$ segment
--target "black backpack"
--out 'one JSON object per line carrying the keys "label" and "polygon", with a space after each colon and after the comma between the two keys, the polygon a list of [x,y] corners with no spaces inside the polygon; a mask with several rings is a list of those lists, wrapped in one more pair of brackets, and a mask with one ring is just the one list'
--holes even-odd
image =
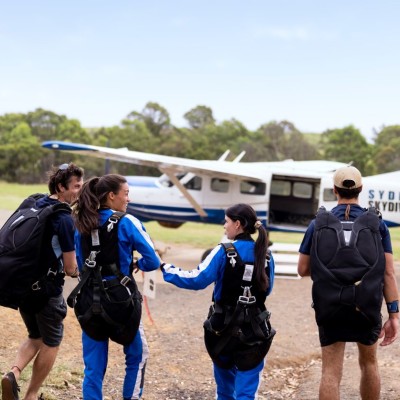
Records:
{"label": "black backpack", "polygon": [[[228,369],[235,365],[239,370],[243,371],[255,368],[264,358],[269,351],[276,332],[270,322],[270,313],[264,306],[265,294],[252,287],[253,269],[251,264],[243,262],[233,243],[222,243],[227,256],[227,261],[224,273],[221,298],[219,303],[215,302],[210,308],[208,316],[203,325],[204,331],[205,346],[211,358],[215,364],[222,368]],[[270,277],[269,261],[266,268],[266,273]],[[229,356],[224,358],[219,356]]]}
{"label": "black backpack", "polygon": [[[102,341],[110,339],[122,345],[126,345],[132,342],[138,330],[141,317],[141,304],[142,298],[132,275],[126,276],[120,270],[119,263],[118,224],[125,213],[115,212],[108,219],[104,225],[93,231],[91,235],[83,235],[81,239],[83,254],[86,259],[81,275],[80,281],[67,299],[67,304],[74,309],[77,318],[83,331],[94,340]],[[115,278],[103,279],[114,275]]]}
{"label": "black backpack", "polygon": [[344,307],[351,308],[360,312],[373,324],[379,324],[381,320],[381,309],[383,298],[383,285],[385,266],[385,257],[379,229],[380,223],[380,215],[375,208],[371,207],[353,221],[341,221],[334,215],[323,207],[319,208],[315,222],[315,229],[310,253],[311,269],[311,277],[313,281],[312,295],[317,324],[322,325],[331,319]]}
{"label": "black backpack", "polygon": [[47,229],[51,218],[58,212],[71,213],[71,208],[65,203],[59,203],[47,206],[41,208],[37,207],[37,201],[47,195],[43,194],[34,194],[25,199],[0,230],[0,305],[16,309],[20,307],[28,311],[38,311],[47,303],[48,297],[46,286],[48,281],[59,279],[63,280],[63,274],[57,274],[58,265],[49,265],[49,260],[45,260],[46,250],[51,249],[51,229]]}

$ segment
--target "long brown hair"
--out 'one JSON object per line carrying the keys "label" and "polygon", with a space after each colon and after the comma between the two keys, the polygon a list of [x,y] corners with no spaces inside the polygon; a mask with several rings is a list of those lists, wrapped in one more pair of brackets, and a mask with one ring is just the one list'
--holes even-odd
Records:
{"label": "long brown hair", "polygon": [[258,235],[254,249],[254,267],[256,284],[260,290],[266,291],[269,286],[269,279],[266,273],[265,268],[268,246],[268,237],[266,229],[258,219],[255,211],[249,204],[240,203],[228,208],[225,213],[232,221],[239,221],[245,233],[252,235],[258,231]]}
{"label": "long brown hair", "polygon": [[98,209],[106,207],[107,198],[109,193],[112,192],[116,194],[121,190],[121,185],[127,182],[123,176],[116,174],[108,174],[101,177],[94,177],[84,182],[77,199],[72,206],[72,213],[77,230],[82,234],[90,234],[92,230],[97,228],[99,222]]}

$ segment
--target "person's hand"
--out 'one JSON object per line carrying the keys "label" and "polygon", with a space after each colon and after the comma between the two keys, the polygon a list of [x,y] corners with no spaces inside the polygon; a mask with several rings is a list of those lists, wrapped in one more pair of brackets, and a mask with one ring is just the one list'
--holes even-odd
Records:
{"label": "person's hand", "polygon": [[136,257],[134,257],[133,260],[133,268],[132,272],[136,274],[139,270],[138,262],[138,258]]}
{"label": "person's hand", "polygon": [[383,340],[380,344],[380,346],[384,346],[389,345],[395,341],[397,339],[399,326],[399,319],[397,315],[392,318],[389,318],[384,324],[380,333],[379,338],[383,338]]}

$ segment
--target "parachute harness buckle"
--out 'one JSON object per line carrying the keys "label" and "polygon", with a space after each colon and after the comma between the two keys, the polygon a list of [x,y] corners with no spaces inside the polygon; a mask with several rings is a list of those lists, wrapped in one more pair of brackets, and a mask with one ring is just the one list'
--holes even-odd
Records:
{"label": "parachute harness buckle", "polygon": [[97,254],[99,251],[91,251],[90,255],[89,256],[85,261],[85,266],[89,268],[95,268],[96,264],[96,263],[95,259]]}
{"label": "parachute harness buckle", "polygon": [[226,255],[228,255],[226,256],[230,259],[229,261],[233,268],[235,267],[236,263],[236,259],[237,255],[236,251],[227,251]]}

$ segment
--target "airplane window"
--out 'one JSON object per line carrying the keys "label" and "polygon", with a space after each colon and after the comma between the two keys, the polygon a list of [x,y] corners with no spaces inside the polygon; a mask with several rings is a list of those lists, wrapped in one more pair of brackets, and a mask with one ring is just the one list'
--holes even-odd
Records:
{"label": "airplane window", "polygon": [[227,180],[217,178],[213,178],[211,181],[211,189],[212,191],[225,193],[229,191],[229,181]]}
{"label": "airplane window", "polygon": [[336,201],[337,199],[334,193],[332,188],[325,188],[323,192],[323,200],[326,201]]}
{"label": "airplane window", "polygon": [[[163,174],[164,175],[160,176],[159,180],[158,180],[161,185],[166,187],[170,187],[174,186],[174,185],[168,177],[167,175]],[[185,174],[183,173],[179,174],[176,174],[177,179],[179,179],[179,180],[185,176]]]}
{"label": "airplane window", "polygon": [[265,195],[266,191],[266,185],[264,182],[246,181],[241,181],[240,184],[240,193],[244,194],[257,195]]}
{"label": "airplane window", "polygon": [[158,179],[160,180],[158,180],[161,185],[165,187],[172,187],[173,185],[172,183],[167,176],[168,175],[163,175]]}
{"label": "airplane window", "polygon": [[291,192],[291,182],[287,181],[279,180],[272,180],[271,187],[271,195],[282,196],[290,196]]}
{"label": "airplane window", "polygon": [[293,195],[294,197],[303,198],[311,198],[312,196],[312,184],[308,183],[300,182],[294,182],[293,187]]}
{"label": "airplane window", "polygon": [[197,176],[195,176],[191,179],[185,184],[183,185],[187,188],[185,189],[194,190],[201,190],[202,186],[202,178]]}

